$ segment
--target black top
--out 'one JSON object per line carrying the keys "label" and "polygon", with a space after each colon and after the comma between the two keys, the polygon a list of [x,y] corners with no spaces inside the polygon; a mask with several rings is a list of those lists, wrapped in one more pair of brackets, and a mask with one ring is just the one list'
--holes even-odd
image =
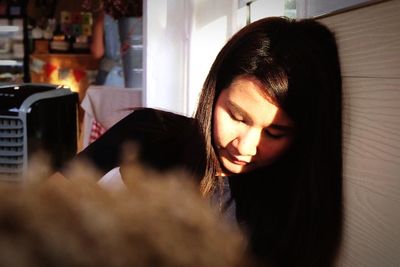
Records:
{"label": "black top", "polygon": [[198,125],[194,119],[169,112],[146,108],[140,108],[131,113],[113,126],[94,142],[77,155],[74,159],[85,159],[90,161],[100,172],[103,175],[112,169],[121,165],[122,155],[122,150],[125,143],[132,142],[137,145],[139,149],[138,158],[140,162],[152,168],[162,171],[175,168],[183,168],[195,175],[196,178],[201,179],[204,170],[205,152],[203,143]]}
{"label": "black top", "polygon": [[[120,121],[107,131],[98,139],[79,154],[76,158],[89,160],[103,175],[115,167],[121,165],[123,145],[130,141],[139,146],[139,162],[157,170],[166,170],[174,168],[183,168],[187,170],[192,174],[200,181],[203,174],[205,154],[199,129],[195,119],[172,113],[148,108],[142,108],[136,110]],[[226,177],[221,188],[216,188],[210,198],[211,204],[219,207],[222,213],[228,221],[236,223],[235,214],[235,204],[231,196],[228,180]]]}
{"label": "black top", "polygon": [[[226,219],[232,223],[236,223],[245,232],[249,239],[249,250],[259,262],[261,266],[304,266],[309,266],[301,263],[293,265],[293,261],[301,260],[288,255],[296,255],[302,251],[292,250],[300,247],[282,242],[294,238],[287,238],[293,235],[291,204],[295,203],[293,199],[294,193],[290,180],[281,178],[282,168],[279,164],[274,167],[266,166],[268,171],[262,168],[248,173],[225,177],[221,190],[214,191],[210,199],[212,204],[219,206]],[[107,131],[98,139],[77,155],[76,159],[83,159],[90,160],[100,171],[100,177],[112,169],[121,165],[121,154],[123,145],[129,141],[134,142],[141,147],[138,156],[139,162],[161,171],[176,168],[187,169],[199,181],[204,176],[205,160],[205,151],[197,120],[168,112],[147,108],[142,108],[135,111],[120,121]],[[267,178],[264,174],[269,173]]]}

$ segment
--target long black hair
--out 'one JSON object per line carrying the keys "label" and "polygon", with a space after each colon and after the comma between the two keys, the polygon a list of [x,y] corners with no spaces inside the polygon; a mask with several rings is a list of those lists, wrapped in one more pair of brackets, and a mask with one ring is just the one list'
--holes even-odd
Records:
{"label": "long black hair", "polygon": [[341,97],[342,85],[338,51],[334,35],[327,27],[311,19],[297,21],[285,18],[272,17],[259,20],[245,27],[233,36],[221,50],[212,66],[204,84],[195,116],[201,127],[206,146],[207,160],[206,173],[202,183],[202,192],[207,195],[217,183],[215,176],[219,163],[214,150],[212,136],[212,118],[214,106],[221,91],[228,87],[236,76],[245,74],[254,77],[263,84],[266,94],[284,110],[294,122],[296,130],[296,140],[285,155],[271,165],[236,177],[230,177],[231,190],[237,206],[237,218],[248,230],[251,242],[251,248],[255,255],[279,266],[332,266],[341,238],[342,216],[342,154]]}

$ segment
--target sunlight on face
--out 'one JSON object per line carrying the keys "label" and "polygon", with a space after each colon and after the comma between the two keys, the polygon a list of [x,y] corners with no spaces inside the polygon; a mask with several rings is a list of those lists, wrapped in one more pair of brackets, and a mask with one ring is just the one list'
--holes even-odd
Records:
{"label": "sunlight on face", "polygon": [[222,175],[234,174],[247,172],[256,168],[271,164],[288,149],[294,137],[294,126],[293,122],[282,109],[277,106],[269,99],[261,93],[263,89],[260,83],[254,78],[246,76],[240,76],[235,79],[229,87],[223,90],[217,100],[214,111],[213,118],[213,138],[217,155],[222,165]]}

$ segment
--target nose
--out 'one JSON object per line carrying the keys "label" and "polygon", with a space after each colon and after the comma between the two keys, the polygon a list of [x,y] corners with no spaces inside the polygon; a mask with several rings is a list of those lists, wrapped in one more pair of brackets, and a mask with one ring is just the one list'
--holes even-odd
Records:
{"label": "nose", "polygon": [[257,148],[260,141],[261,135],[261,131],[257,129],[253,128],[248,128],[248,129],[238,136],[235,143],[239,154],[245,156],[255,156],[257,152]]}

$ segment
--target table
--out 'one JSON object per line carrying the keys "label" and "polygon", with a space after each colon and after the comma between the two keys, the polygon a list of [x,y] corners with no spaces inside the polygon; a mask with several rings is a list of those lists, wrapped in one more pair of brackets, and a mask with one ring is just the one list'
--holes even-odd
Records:
{"label": "table", "polygon": [[83,125],[82,125],[80,150],[84,148],[117,122],[132,112],[134,107],[141,107],[143,102],[142,99],[142,90],[138,88],[125,88],[105,86],[95,86],[91,85],[87,90],[84,98],[80,104],[84,111]]}

